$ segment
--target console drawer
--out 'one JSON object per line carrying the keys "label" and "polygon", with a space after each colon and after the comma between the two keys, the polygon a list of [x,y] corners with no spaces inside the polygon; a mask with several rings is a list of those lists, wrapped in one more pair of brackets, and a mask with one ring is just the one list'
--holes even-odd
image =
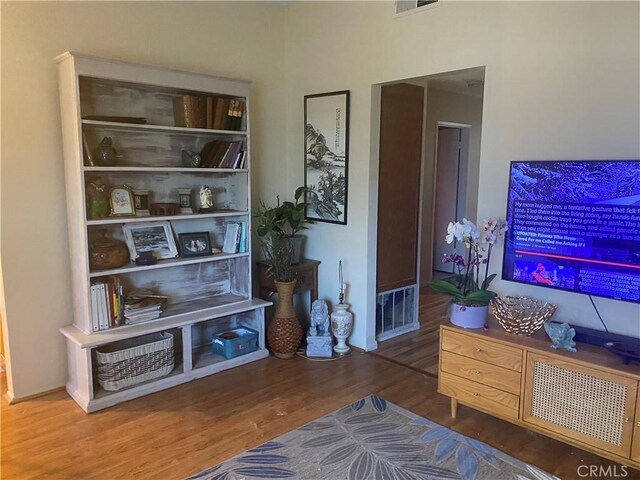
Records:
{"label": "console drawer", "polygon": [[445,395],[454,398],[467,405],[475,407],[495,415],[500,415],[507,418],[514,419],[518,419],[519,400],[519,396],[508,393],[501,390],[458,377],[445,372],[441,372],[438,381],[438,392]]}
{"label": "console drawer", "polygon": [[511,347],[472,336],[467,335],[446,329],[442,329],[442,350],[448,351],[462,356],[479,360],[483,362],[502,367],[513,371],[522,372],[522,349]]}
{"label": "console drawer", "polygon": [[521,381],[521,373],[459,355],[446,351],[442,351],[441,356],[441,371],[448,373],[514,394],[519,396]]}

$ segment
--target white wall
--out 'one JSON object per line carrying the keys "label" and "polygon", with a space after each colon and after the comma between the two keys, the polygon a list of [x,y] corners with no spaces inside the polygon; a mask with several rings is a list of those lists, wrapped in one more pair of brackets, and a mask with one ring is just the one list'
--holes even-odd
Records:
{"label": "white wall", "polygon": [[12,375],[8,393],[18,398],[63,385],[67,377],[64,341],[57,329],[72,322],[61,133],[56,71],[53,57],[67,50],[104,57],[252,80],[252,162],[254,166],[254,202],[262,196],[272,197],[278,192],[281,172],[271,167],[281,159],[284,135],[283,82],[284,76],[283,9],[282,5],[259,2],[3,2],[1,6],[2,184],[2,264],[6,297],[6,331]]}
{"label": "white wall", "polygon": [[431,279],[434,266],[433,259],[433,242],[432,227],[434,211],[434,196],[435,151],[437,132],[437,122],[450,122],[471,125],[469,132],[469,138],[467,180],[466,218],[475,222],[477,218],[477,208],[481,145],[482,119],[482,97],[461,94],[442,90],[428,86],[426,98],[426,130],[424,146],[425,163],[422,174],[424,189],[422,206],[420,286],[426,286]]}
{"label": "white wall", "polygon": [[[334,298],[337,259],[345,259],[345,278],[353,285],[349,297],[355,316],[355,327],[351,342],[358,346],[374,345],[375,237],[377,166],[377,148],[370,124],[377,121],[374,84],[486,65],[478,218],[505,214],[508,170],[510,160],[628,158],[640,156],[640,90],[639,3],[631,2],[444,2],[437,8],[393,19],[393,2],[296,2],[287,7],[285,68],[287,84],[287,160],[289,188],[303,181],[303,95],[346,89],[351,90],[351,103],[348,226],[318,224],[310,231],[309,255],[323,260],[320,270],[320,296]],[[587,297],[503,282],[494,282],[498,292],[527,294],[560,304],[556,318],[598,328],[599,323]],[[640,336],[640,306],[598,299],[601,311],[613,331]],[[494,271],[501,269],[499,251],[492,266]]]}

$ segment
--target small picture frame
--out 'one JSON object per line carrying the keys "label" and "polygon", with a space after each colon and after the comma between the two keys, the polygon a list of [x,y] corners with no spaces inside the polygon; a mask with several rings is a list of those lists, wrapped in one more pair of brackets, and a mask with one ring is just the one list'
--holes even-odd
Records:
{"label": "small picture frame", "polygon": [[111,187],[109,196],[110,208],[110,216],[135,216],[136,213],[133,194],[131,188],[126,185],[118,185]]}
{"label": "small picture frame", "polygon": [[142,252],[152,252],[154,257],[158,259],[168,259],[178,257],[177,247],[175,243],[171,226],[168,221],[162,221],[160,222],[130,223],[122,225],[125,240],[129,249],[131,261],[134,262]]}
{"label": "small picture frame", "polygon": [[190,233],[185,233],[179,234],[179,244],[181,255],[184,258],[206,256],[213,255],[212,250],[209,233],[207,232],[192,232]]}

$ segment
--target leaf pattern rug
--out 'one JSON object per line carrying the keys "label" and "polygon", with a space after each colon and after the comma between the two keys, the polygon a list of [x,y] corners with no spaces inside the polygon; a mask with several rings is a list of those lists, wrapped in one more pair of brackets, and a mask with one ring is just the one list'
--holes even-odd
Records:
{"label": "leaf pattern rug", "polygon": [[419,480],[425,479],[442,480],[452,479],[475,480],[558,480],[556,477],[507,455],[481,442],[460,434],[414,414],[375,395],[371,395],[211,468],[191,477],[190,480],[293,479],[314,480]]}

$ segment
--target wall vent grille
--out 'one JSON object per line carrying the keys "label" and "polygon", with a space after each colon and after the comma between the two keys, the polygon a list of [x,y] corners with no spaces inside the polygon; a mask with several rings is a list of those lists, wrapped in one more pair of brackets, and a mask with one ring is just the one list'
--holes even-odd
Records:
{"label": "wall vent grille", "polygon": [[418,11],[426,7],[435,5],[439,3],[439,0],[395,0],[395,11],[396,15],[411,13]]}

